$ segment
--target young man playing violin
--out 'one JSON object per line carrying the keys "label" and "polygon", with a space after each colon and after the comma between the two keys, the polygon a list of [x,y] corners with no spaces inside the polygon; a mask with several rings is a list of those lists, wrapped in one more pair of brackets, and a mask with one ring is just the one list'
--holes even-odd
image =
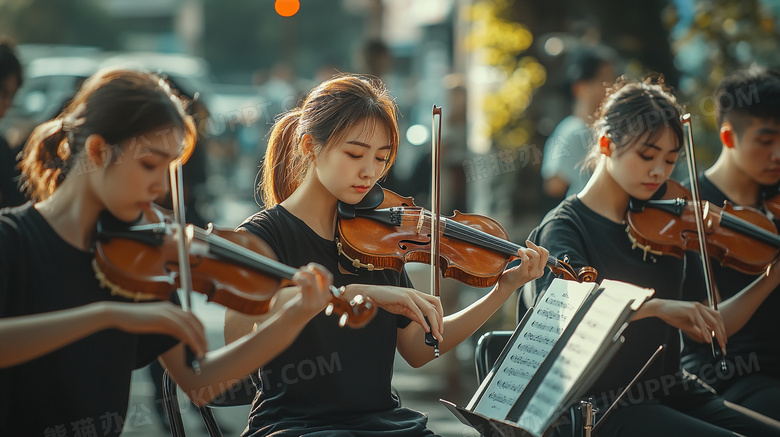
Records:
{"label": "young man playing violin", "polygon": [[[763,205],[767,197],[777,196],[780,179],[780,72],[762,66],[734,72],[723,80],[714,92],[714,100],[722,147],[721,153],[714,165],[698,176],[702,199],[720,207],[727,201],[735,205],[765,209]],[[709,347],[685,338],[683,366],[712,387],[727,400],[780,420],[780,337],[777,332],[780,325],[780,294],[775,290],[766,299],[742,328],[729,337],[725,369],[713,358]],[[720,265],[713,260],[712,266],[715,283],[721,300],[727,300],[758,278]],[[700,301],[705,297],[700,262],[689,262],[684,298]]]}

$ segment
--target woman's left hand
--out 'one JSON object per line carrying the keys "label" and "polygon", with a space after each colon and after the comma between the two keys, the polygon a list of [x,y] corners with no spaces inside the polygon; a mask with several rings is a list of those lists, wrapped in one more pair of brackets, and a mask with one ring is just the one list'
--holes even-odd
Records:
{"label": "woman's left hand", "polygon": [[527,248],[522,248],[518,250],[518,257],[521,261],[521,264],[505,271],[499,281],[499,286],[503,288],[506,287],[513,291],[530,281],[538,278],[543,275],[549,254],[548,250],[535,244],[529,240],[526,241]]}

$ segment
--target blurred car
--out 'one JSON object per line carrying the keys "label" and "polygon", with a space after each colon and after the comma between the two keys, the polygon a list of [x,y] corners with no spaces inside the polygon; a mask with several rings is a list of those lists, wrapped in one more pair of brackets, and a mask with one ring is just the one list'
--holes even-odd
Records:
{"label": "blurred car", "polygon": [[24,83],[15,96],[13,105],[0,122],[0,135],[4,135],[12,149],[21,146],[35,126],[56,116],[71,98],[82,82],[99,68],[99,50],[86,48],[74,52],[66,49],[61,50],[60,56],[46,56],[56,50],[50,46],[34,46],[30,47],[19,45],[19,56],[23,65]]}

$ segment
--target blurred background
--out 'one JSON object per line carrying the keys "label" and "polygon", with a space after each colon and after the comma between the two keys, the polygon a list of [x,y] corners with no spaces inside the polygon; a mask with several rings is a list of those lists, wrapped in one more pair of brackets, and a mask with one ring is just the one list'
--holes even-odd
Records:
{"label": "blurred background", "polygon": [[[707,168],[719,153],[711,91],[724,75],[753,63],[780,66],[779,0],[313,0],[0,0],[0,37],[12,41],[23,64],[24,83],[0,123],[0,133],[17,153],[34,126],[57,115],[84,79],[102,67],[121,66],[158,71],[168,76],[182,92],[197,99],[196,117],[200,134],[196,157],[185,167],[190,222],[202,225],[209,222],[231,228],[262,207],[254,196],[258,169],[265,150],[266,135],[277,114],[293,108],[313,86],[339,72],[372,74],[384,79],[400,107],[401,148],[398,161],[383,185],[427,205],[430,182],[431,107],[443,106],[442,212],[458,210],[489,215],[505,226],[512,240],[520,243],[560,197],[544,190],[541,169],[546,145],[558,123],[573,111],[571,54],[585,46],[608,50],[615,75],[643,76],[651,72],[662,73],[693,117],[699,169]],[[473,360],[475,337],[453,353],[415,372],[397,363],[396,386],[410,405],[430,412],[432,429],[443,435],[472,435],[435,402],[440,396],[464,406],[476,388]],[[126,432],[141,435],[166,434],[164,421],[155,416],[154,385],[147,373],[139,373],[134,389],[134,404],[149,420],[127,415]],[[445,281],[442,297],[450,309],[461,308],[484,292]],[[514,328],[516,305],[510,301],[480,331]],[[199,306],[218,347],[222,330],[220,310],[204,303]],[[409,269],[420,290],[427,286],[425,265]],[[243,428],[241,412],[233,421],[236,434]],[[200,424],[190,417],[193,434]]]}

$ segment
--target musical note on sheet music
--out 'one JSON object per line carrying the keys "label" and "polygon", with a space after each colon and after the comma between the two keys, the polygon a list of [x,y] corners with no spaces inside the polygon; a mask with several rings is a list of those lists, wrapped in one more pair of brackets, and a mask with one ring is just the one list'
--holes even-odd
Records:
{"label": "musical note on sheet music", "polygon": [[609,285],[601,295],[597,298],[576,328],[570,340],[563,349],[545,376],[517,422],[519,426],[535,435],[542,435],[548,425],[556,418],[556,412],[565,402],[574,385],[589,365],[600,348],[609,341],[608,337],[613,336],[624,308],[631,305],[633,310],[652,295],[652,291],[614,281],[604,280],[602,286]]}
{"label": "musical note on sheet music", "polygon": [[[554,281],[533,311],[518,335],[506,357],[494,373],[495,377],[488,376],[483,384],[489,384],[486,390],[480,390],[476,393],[488,393],[488,395],[473,399],[471,403],[477,402],[473,411],[489,417],[504,419],[535,373],[554,346],[578,309],[594,288],[594,284],[582,284],[571,281]],[[509,398],[511,402],[503,402]]]}

